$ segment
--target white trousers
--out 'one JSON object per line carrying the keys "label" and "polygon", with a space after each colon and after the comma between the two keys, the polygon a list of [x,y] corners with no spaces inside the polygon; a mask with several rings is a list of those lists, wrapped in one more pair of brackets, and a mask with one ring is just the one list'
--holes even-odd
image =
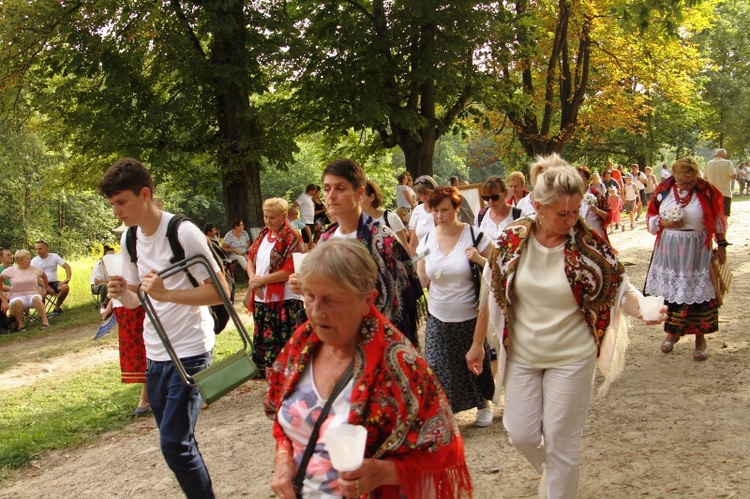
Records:
{"label": "white trousers", "polygon": [[592,383],[596,357],[596,352],[583,360],[562,366],[544,369],[527,366],[508,357],[504,381],[505,403],[503,421],[511,442],[526,458],[538,472],[542,473],[546,462],[547,499],[569,499],[577,497],[579,484],[580,454],[580,444],[584,426],[592,395]]}

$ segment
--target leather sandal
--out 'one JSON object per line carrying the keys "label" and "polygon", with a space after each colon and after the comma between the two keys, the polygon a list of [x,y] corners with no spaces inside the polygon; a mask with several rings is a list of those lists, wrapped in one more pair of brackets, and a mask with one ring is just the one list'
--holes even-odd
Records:
{"label": "leather sandal", "polygon": [[668,341],[666,340],[662,343],[661,347],[661,351],[664,353],[671,353],[673,350],[675,344],[679,341],[680,337],[681,336],[675,335],[673,340],[672,341]]}
{"label": "leather sandal", "polygon": [[707,345],[706,348],[702,350],[696,349],[694,351],[693,360],[696,361],[703,361],[707,360],[709,354]]}

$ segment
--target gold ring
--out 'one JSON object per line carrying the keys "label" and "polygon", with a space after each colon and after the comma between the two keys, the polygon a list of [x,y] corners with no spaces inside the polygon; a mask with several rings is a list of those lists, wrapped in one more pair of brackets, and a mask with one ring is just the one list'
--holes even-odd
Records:
{"label": "gold ring", "polygon": [[361,497],[359,482],[361,480],[357,479],[355,486],[356,495],[357,497]]}

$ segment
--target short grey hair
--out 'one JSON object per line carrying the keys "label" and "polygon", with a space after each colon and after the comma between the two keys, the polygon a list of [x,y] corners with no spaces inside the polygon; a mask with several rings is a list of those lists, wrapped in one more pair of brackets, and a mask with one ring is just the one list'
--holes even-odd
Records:
{"label": "short grey hair", "polygon": [[307,282],[322,278],[327,278],[335,281],[344,289],[360,295],[376,289],[378,273],[377,267],[372,257],[363,244],[357,240],[335,238],[317,246],[305,257],[298,273],[303,287]]}
{"label": "short grey hair", "polygon": [[567,165],[546,167],[539,175],[534,190],[534,200],[538,202],[543,206],[548,206],[557,202],[561,196],[584,195],[585,191],[585,186],[581,177],[577,170],[571,166]]}

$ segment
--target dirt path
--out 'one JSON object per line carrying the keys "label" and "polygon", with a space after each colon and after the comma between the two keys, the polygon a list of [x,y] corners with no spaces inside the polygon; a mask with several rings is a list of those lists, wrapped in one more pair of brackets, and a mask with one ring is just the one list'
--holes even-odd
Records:
{"label": "dirt path", "polygon": [[[750,439],[746,438],[750,421],[750,350],[742,319],[747,308],[750,277],[750,202],[735,202],[729,234],[729,259],[734,271],[734,286],[721,313],[720,332],[709,337],[710,359],[700,364],[693,361],[690,341],[679,342],[670,356],[658,352],[663,335],[660,327],[646,327],[634,322],[625,372],[605,398],[594,397],[583,439],[581,498],[694,497],[750,497]],[[180,490],[158,451],[158,434],[151,419],[131,424],[123,431],[103,435],[95,442],[74,450],[49,453],[2,484],[0,497],[49,498],[110,497],[181,497]],[[263,383],[253,381],[201,412],[196,435],[212,476],[217,497],[272,497],[269,486],[272,469],[273,441],[270,433],[271,423],[262,414]],[[501,420],[502,408],[495,408],[495,423],[486,429],[472,428],[474,410],[458,414],[477,498],[535,497],[539,477],[508,442]],[[654,239],[639,225],[639,229],[613,235],[613,241],[634,284],[641,287]],[[0,391],[20,379],[33,383],[33,375],[23,371],[40,369],[41,364],[31,364],[0,374]],[[87,364],[96,351],[88,350],[48,360],[54,365]],[[53,376],[58,368],[54,367],[44,376]]]}

